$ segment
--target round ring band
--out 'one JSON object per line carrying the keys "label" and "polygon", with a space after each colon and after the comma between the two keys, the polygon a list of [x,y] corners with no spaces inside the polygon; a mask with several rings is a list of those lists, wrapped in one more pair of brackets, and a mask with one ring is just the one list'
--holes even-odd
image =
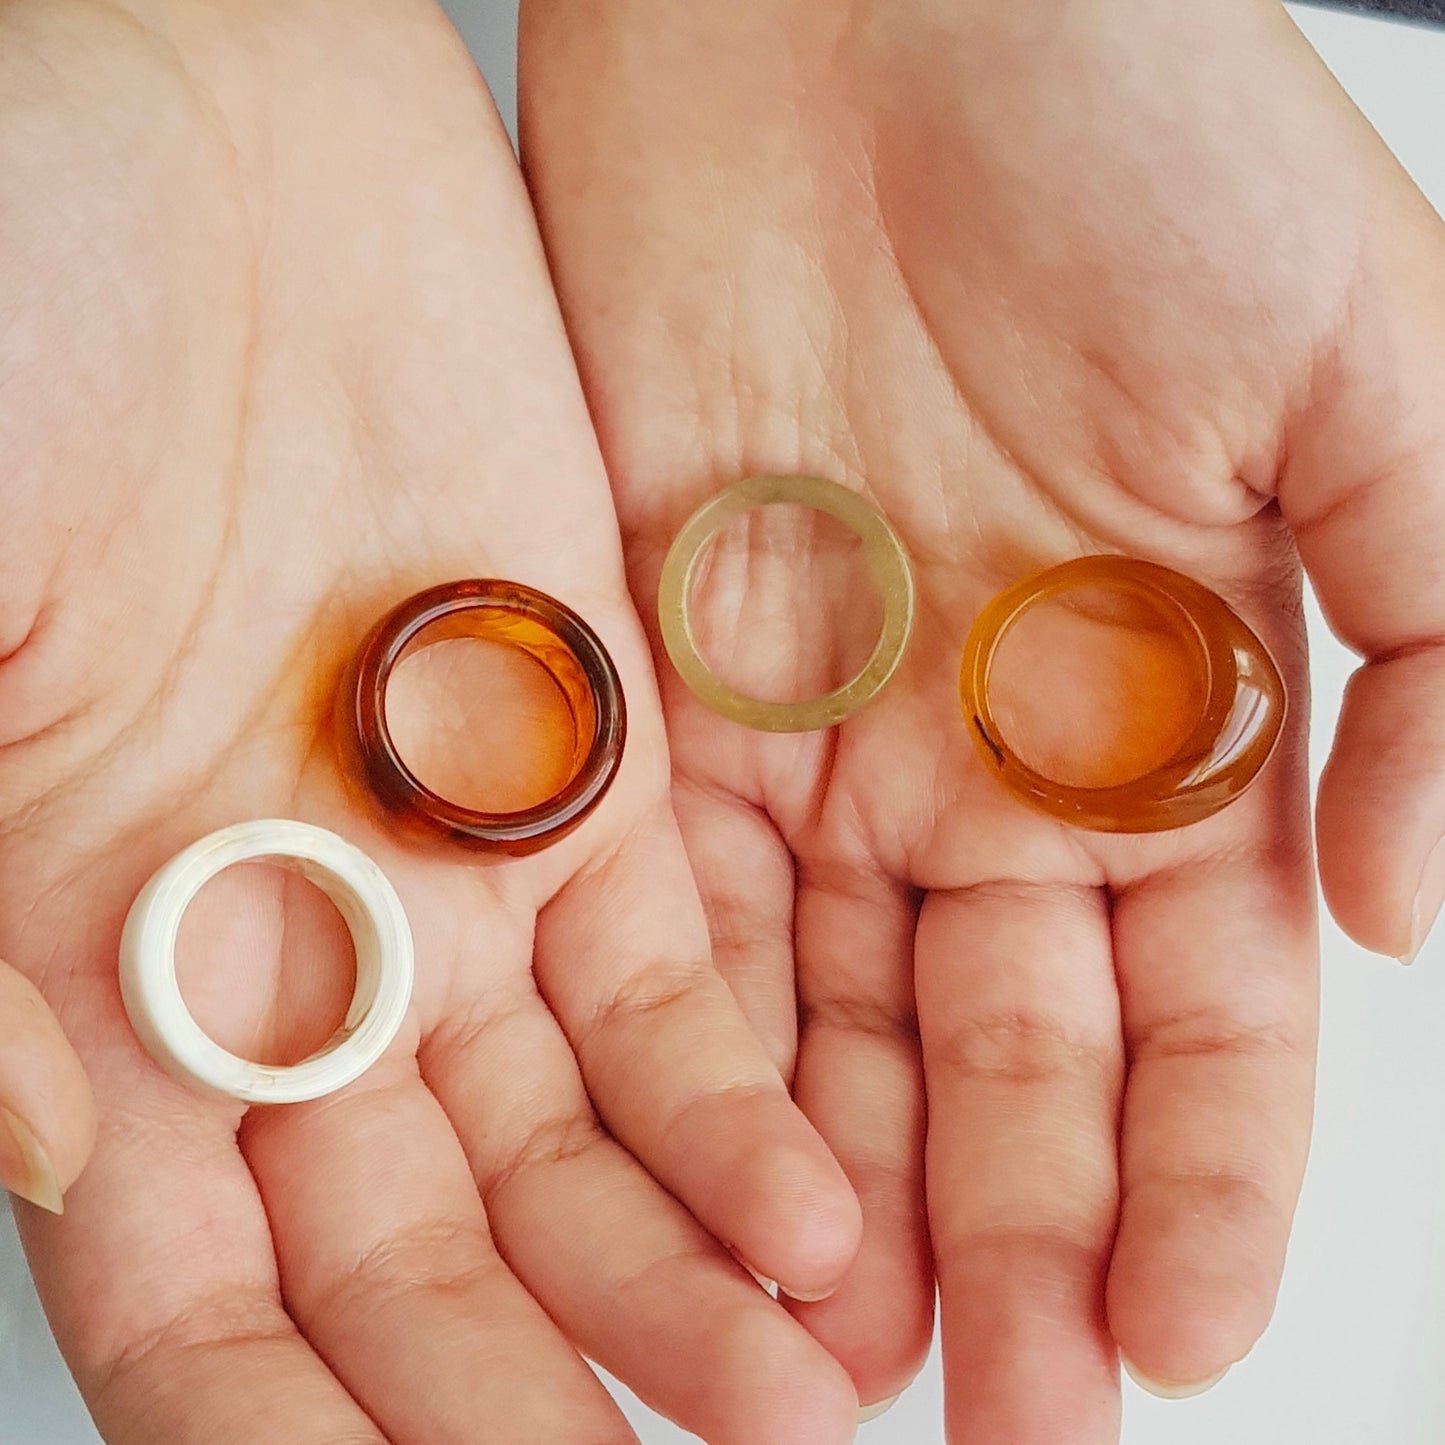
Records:
{"label": "round ring band", "polygon": [[[978,617],[965,644],[961,678],[963,710],[983,760],[1021,799],[1079,828],[1116,833],[1140,833],[1177,828],[1213,815],[1241,795],[1257,777],[1278,741],[1286,713],[1286,692],[1281,676],[1265,645],[1219,596],[1188,577],[1156,564],[1118,556],[1083,557],[1043,571],[1001,592]],[[1195,657],[1204,705],[1190,733],[1167,760],[1143,776],[1108,787],[1075,787],[1047,777],[1026,764],[1010,747],[995,721],[989,698],[990,673],[998,648],[1014,623],[1031,608],[1085,587],[1134,596],[1156,611]]]}
{"label": "round ring band", "polygon": [[[358,652],[341,687],[342,752],[390,818],[408,831],[491,855],[524,856],[552,844],[575,829],[600,804],[620,769],[626,734],[626,711],[619,674],[599,637],[583,619],[559,601],[523,584],[496,580],[464,580],[431,588],[402,602],[376,624]],[[555,795],[532,807],[512,812],[489,812],[463,807],[428,788],[410,769],[396,748],[387,722],[386,693],[394,669],[405,657],[433,643],[458,638],[475,638],[515,647],[541,666],[555,683],[571,714],[574,742],[567,783]]]}
{"label": "round ring band", "polygon": [[[893,677],[904,656],[914,624],[915,594],[912,568],[901,540],[882,514],[859,494],[823,478],[795,476],[762,476],[743,481],[708,501],[686,522],[672,544],[663,567],[657,603],[663,643],[680,676],[697,698],[719,715],[756,730],[788,733],[818,730],[840,723],[873,699]],[[792,504],[829,514],[855,533],[863,542],[867,561],[884,603],[884,618],[877,643],[861,671],[847,684],[823,696],[799,702],[768,701],[746,695],[727,685],[705,662],[696,643],[690,615],[690,599],[697,568],[709,542],[732,520],[760,506]]]}
{"label": "round ring band", "polygon": [[[145,885],[128,914],[119,948],[122,997],[133,1028],[153,1058],[173,1076],[200,1092],[259,1104],[286,1104],[317,1098],[344,1087],[372,1066],[394,1039],[409,1007],[414,975],[413,940],[406,914],[392,885],[368,855],[328,830],[290,820],[270,819],[237,824],[207,836],[170,859]],[[311,1057],[290,1067],[248,1061],[222,1048],[199,1027],[184,1001],[177,980],[175,950],[181,918],[202,887],[223,870],[241,862],[260,860],[296,869],[331,898],[346,923],[355,948],[356,980],[354,995],[344,1021],[333,1040]]]}

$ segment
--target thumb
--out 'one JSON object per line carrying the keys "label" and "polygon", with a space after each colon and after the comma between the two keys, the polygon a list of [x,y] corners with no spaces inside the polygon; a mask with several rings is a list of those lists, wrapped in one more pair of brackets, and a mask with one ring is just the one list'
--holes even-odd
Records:
{"label": "thumb", "polygon": [[96,1117],[92,1092],[79,1060],[38,990],[20,973],[0,962],[0,1186],[52,1212],[61,1213],[63,1192],[80,1172],[94,1144]]}
{"label": "thumb", "polygon": [[1317,366],[1310,400],[1290,426],[1278,497],[1331,628],[1365,659],[1350,681],[1319,794],[1317,828],[1322,886],[1338,923],[1364,947],[1409,961],[1419,952],[1445,896],[1445,442],[1445,225],[1394,165],[1377,167],[1378,193],[1365,198],[1373,224],[1365,241],[1345,318]]}

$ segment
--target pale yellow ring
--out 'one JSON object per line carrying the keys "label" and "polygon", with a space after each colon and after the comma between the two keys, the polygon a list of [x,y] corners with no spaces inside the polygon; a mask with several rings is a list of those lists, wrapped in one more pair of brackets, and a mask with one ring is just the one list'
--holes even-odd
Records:
{"label": "pale yellow ring", "polygon": [[[916,591],[910,561],[900,538],[876,507],[854,491],[826,479],[800,476],[763,476],[747,479],[707,501],[684,525],[671,546],[662,571],[658,600],[661,634],[670,659],[691,691],[715,713],[753,729],[772,732],[806,732],[839,724],[873,699],[897,672],[913,631]],[[690,614],[691,592],[699,562],[712,538],[733,519],[760,506],[794,504],[829,514],[858,535],[885,608],[879,638],[866,664],[851,681],[824,696],[797,702],[770,701],[749,696],[727,685],[705,662],[695,641]]]}

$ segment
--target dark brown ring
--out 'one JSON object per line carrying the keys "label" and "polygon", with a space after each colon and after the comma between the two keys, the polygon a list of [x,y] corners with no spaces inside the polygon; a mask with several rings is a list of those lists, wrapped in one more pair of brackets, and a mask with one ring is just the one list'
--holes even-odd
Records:
{"label": "dark brown ring", "polygon": [[[484,853],[524,857],[568,835],[595,809],[617,777],[626,737],[625,701],[616,667],[598,636],[582,618],[555,598],[519,583],[490,579],[439,584],[400,603],[373,627],[349,667],[341,689],[342,741],[357,771],[384,810],[408,829]],[[522,811],[499,813],[468,809],[438,794],[421,782],[400,756],[386,722],[386,694],[393,668],[422,641],[423,634],[454,617],[459,624],[451,636],[486,635],[470,614],[481,612],[500,625],[509,619],[531,624],[560,648],[563,656],[513,638],[501,638],[529,654],[549,672],[569,706],[577,738],[591,737],[567,784],[552,797]]]}

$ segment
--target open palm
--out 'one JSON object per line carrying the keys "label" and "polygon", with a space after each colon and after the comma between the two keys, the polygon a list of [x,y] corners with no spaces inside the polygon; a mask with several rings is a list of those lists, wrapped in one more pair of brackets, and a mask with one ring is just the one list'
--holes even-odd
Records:
{"label": "open palm", "polygon": [[[1401,955],[1416,949],[1445,882],[1421,870],[1441,831],[1442,439],[1429,384],[1445,363],[1445,252],[1437,222],[1274,3],[1078,5],[748,3],[723,9],[529,0],[523,11],[523,156],[617,494],[635,598],[647,611],[670,538],[695,506],[734,478],[777,471],[828,475],[868,492],[899,529],[917,564],[920,622],[903,670],[876,704],[829,735],[765,737],[719,721],[665,674],[677,804],[726,975],[864,1200],[864,1246],[842,1289],[799,1313],[848,1366],[864,1401],[891,1396],[918,1367],[931,1327],[936,1256],[952,1440],[1108,1442],[1118,1429],[1118,1351],[1159,1386],[1199,1386],[1248,1352],[1271,1312],[1308,1139],[1316,990],[1299,555],[1342,636],[1375,659],[1354,685],[1320,808],[1324,881],[1343,924],[1370,947]],[[1144,555],[1219,590],[1272,647],[1294,699],[1284,743],[1253,792],[1224,814],[1174,834],[1124,838],[1078,833],[1023,808],[981,766],[958,712],[957,665],[968,626],[994,592],[1044,564],[1096,551]],[[698,602],[699,626],[735,684],[790,697],[825,689],[858,624],[811,519],[782,514],[723,537]],[[1063,742],[1087,726],[1087,694],[1112,652],[1042,655],[1067,706]]]}
{"label": "open palm", "polygon": [[[732,1254],[805,1296],[835,1284],[857,1239],[856,1202],[709,963],[706,929],[668,806],[666,754],[646,648],[627,597],[611,501],[510,146],[456,37],[430,5],[390,0],[342,15],[327,4],[18,4],[0,11],[0,269],[7,280],[0,372],[4,526],[0,531],[0,953],[47,995],[86,1066],[101,1105],[98,1150],[58,1220],[27,1209],[19,1219],[50,1318],[104,1434],[113,1441],[221,1442],[617,1440],[631,1432],[563,1333],[689,1427],[716,1441],[843,1439],[857,1400],[837,1364],[749,1279]],[[199,1099],[160,1073],[125,1024],[115,975],[118,931],[136,889],[176,849],[224,823],[274,814],[336,827],[372,853],[396,883],[417,933],[418,991],[403,1036],[371,1074],[334,1097],[282,1111],[251,1111]],[[559,595],[595,624],[617,659],[632,706],[630,760],[599,815],[549,853],[492,868],[408,848],[370,820],[336,769],[328,715],[346,658],[380,612],[421,586],[465,576],[513,577]],[[328,964],[338,924],[307,890],[254,867],[217,881],[185,935],[192,1004],[230,1046],[294,1059],[347,992]],[[84,1106],[72,1100],[79,1145],[51,1103],[43,1134],[68,1181],[84,1142]]]}

